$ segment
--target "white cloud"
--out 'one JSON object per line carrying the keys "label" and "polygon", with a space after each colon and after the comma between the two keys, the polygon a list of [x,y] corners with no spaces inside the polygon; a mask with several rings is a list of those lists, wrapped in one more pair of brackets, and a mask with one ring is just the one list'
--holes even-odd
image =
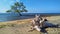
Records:
{"label": "white cloud", "polygon": [[7,13],[5,12],[9,9],[5,8],[1,8],[3,9],[0,9],[0,13]]}

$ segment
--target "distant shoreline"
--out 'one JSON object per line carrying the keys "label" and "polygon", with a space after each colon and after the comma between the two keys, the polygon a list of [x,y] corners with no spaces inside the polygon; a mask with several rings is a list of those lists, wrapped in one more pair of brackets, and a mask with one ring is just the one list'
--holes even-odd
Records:
{"label": "distant shoreline", "polygon": [[22,16],[17,15],[19,14],[14,14],[8,13],[6,14],[5,12],[4,14],[0,14],[0,22],[12,21],[16,20],[20,20],[25,19],[34,18],[36,14],[39,15],[43,16],[44,17],[56,16],[60,16],[60,13],[23,13]]}

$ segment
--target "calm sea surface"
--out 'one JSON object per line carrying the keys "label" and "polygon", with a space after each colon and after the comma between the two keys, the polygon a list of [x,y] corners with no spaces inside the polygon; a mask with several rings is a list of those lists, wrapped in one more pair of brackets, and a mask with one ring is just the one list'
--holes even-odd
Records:
{"label": "calm sea surface", "polygon": [[53,14],[49,13],[27,13],[21,14],[24,16],[19,16],[18,14],[14,13],[0,13],[0,22],[8,21],[17,20],[25,18],[29,18],[33,16],[32,15],[38,14],[49,15],[60,15],[60,13],[51,13]]}

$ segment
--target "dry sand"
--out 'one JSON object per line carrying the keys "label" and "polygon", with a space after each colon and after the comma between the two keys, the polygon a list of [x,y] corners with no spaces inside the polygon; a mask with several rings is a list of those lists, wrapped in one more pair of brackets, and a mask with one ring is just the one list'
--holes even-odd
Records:
{"label": "dry sand", "polygon": [[[4,25],[4,27],[0,28],[0,34],[44,34],[41,32],[39,32],[35,30],[36,31],[28,32],[28,30],[30,30],[31,25],[30,27],[31,21],[33,18],[32,19],[28,19],[20,20],[11,21],[5,22],[0,23],[0,27],[2,25]],[[56,24],[60,24],[60,16],[53,16],[49,17],[46,17],[50,23]],[[48,28],[46,29],[48,33],[49,34],[60,34],[60,28]]]}

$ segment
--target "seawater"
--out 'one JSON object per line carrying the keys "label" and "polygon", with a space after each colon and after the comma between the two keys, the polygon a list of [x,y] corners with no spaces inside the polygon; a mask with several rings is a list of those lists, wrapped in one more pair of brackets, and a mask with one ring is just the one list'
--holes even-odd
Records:
{"label": "seawater", "polygon": [[22,13],[22,16],[19,16],[18,13],[0,13],[0,22],[8,21],[17,20],[21,19],[30,18],[37,14],[39,14],[42,15],[40,14],[45,15],[60,15],[60,13]]}

